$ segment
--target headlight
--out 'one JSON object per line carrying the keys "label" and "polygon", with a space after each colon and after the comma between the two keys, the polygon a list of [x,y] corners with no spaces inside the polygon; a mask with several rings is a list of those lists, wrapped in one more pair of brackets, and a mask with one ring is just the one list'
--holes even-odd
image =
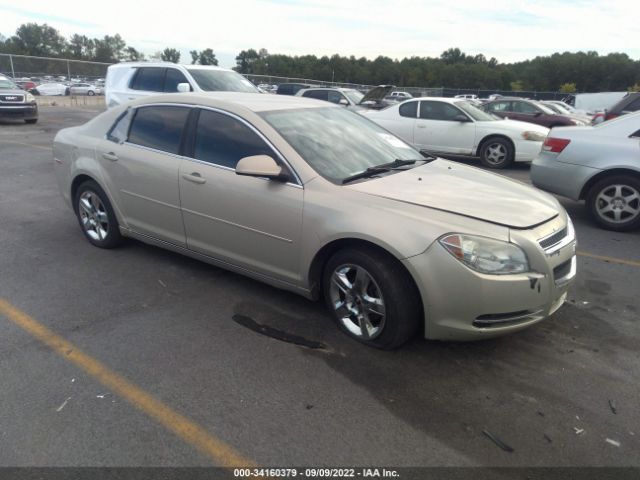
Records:
{"label": "headlight", "polygon": [[526,140],[532,141],[536,141],[541,142],[545,140],[547,134],[543,134],[539,132],[531,131],[526,131],[522,133],[522,137]]}
{"label": "headlight", "polygon": [[529,272],[529,266],[527,258],[523,250],[514,244],[482,237],[459,234],[449,234],[439,239],[439,243],[452,255],[466,266],[478,272],[487,274],[502,275]]}
{"label": "headlight", "polygon": [[35,101],[35,97],[31,93],[27,93],[25,99],[26,97],[26,102],[33,102]]}

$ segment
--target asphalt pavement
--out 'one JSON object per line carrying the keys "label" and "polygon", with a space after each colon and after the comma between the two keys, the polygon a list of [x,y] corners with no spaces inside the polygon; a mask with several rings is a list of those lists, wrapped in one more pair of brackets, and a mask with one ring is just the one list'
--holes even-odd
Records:
{"label": "asphalt pavement", "polygon": [[[62,201],[53,173],[51,143],[58,129],[83,123],[96,115],[100,108],[42,107],[37,125],[0,121],[0,300],[0,421],[0,466],[202,466],[224,463],[228,451],[261,466],[640,466],[640,233],[612,233],[594,227],[580,203],[561,200],[574,220],[579,241],[578,276],[565,305],[549,319],[513,336],[473,343],[448,343],[416,339],[395,352],[378,351],[358,344],[339,332],[322,305],[238,275],[133,240],[111,252],[93,247],[84,239],[73,213]],[[528,182],[528,166],[518,165],[501,173]]]}

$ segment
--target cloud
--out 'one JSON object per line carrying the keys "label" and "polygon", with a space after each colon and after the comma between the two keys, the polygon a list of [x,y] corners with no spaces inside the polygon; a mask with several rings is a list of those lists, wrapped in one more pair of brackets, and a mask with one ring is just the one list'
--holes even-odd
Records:
{"label": "cloud", "polygon": [[94,36],[119,33],[129,44],[150,54],[167,46],[181,49],[185,61],[189,60],[188,50],[212,48],[229,67],[240,50],[251,48],[266,48],[270,53],[331,55],[335,53],[373,58],[382,54],[396,59],[408,56],[437,56],[447,48],[457,47],[469,54],[481,53],[504,62],[517,61],[558,51],[597,50],[601,55],[614,51],[624,51],[634,58],[640,57],[640,48],[635,40],[640,32],[636,17],[628,13],[638,10],[635,2],[618,0],[606,2],[586,0],[567,2],[544,0],[492,0],[488,5],[469,0],[412,0],[353,2],[338,0],[235,0],[231,2],[216,2],[193,0],[184,6],[167,8],[166,14],[158,2],[113,0],[99,4],[100,11],[77,9],[77,2],[58,0],[50,5],[39,4],[23,9],[0,7],[0,33],[11,34],[22,22],[45,20],[68,36],[76,32]]}

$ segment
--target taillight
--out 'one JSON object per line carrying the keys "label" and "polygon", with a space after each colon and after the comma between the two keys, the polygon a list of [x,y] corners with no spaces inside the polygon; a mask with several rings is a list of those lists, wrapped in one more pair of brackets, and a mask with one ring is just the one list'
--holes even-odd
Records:
{"label": "taillight", "polygon": [[555,153],[561,153],[566,147],[570,143],[570,139],[547,137],[543,143],[542,150],[543,150]]}

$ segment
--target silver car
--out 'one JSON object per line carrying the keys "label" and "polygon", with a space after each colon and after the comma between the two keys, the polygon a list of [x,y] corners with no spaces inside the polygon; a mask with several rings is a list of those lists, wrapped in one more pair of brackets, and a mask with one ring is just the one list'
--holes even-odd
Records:
{"label": "silver car", "polygon": [[542,320],[561,307],[576,271],[575,236],[569,216],[552,196],[506,178],[448,161],[422,157],[415,149],[364,117],[340,107],[304,98],[226,92],[173,94],[146,98],[104,112],[84,125],[59,131],[54,142],[55,173],[63,196],[71,206],[88,241],[99,247],[112,248],[130,236],[252,277],[313,299],[323,298],[342,330],[355,339],[378,348],[396,348],[419,331],[433,339],[474,340],[515,332]]}
{"label": "silver car", "polygon": [[540,188],[576,200],[584,200],[593,219],[603,228],[619,231],[633,230],[640,227],[640,112],[631,114],[593,126],[553,128],[544,143],[540,154],[534,161],[531,168],[532,183]]}
{"label": "silver car", "polygon": [[77,84],[72,84],[69,88],[71,95],[82,95],[93,96],[102,94],[102,89],[98,86],[87,83],[75,83]]}

